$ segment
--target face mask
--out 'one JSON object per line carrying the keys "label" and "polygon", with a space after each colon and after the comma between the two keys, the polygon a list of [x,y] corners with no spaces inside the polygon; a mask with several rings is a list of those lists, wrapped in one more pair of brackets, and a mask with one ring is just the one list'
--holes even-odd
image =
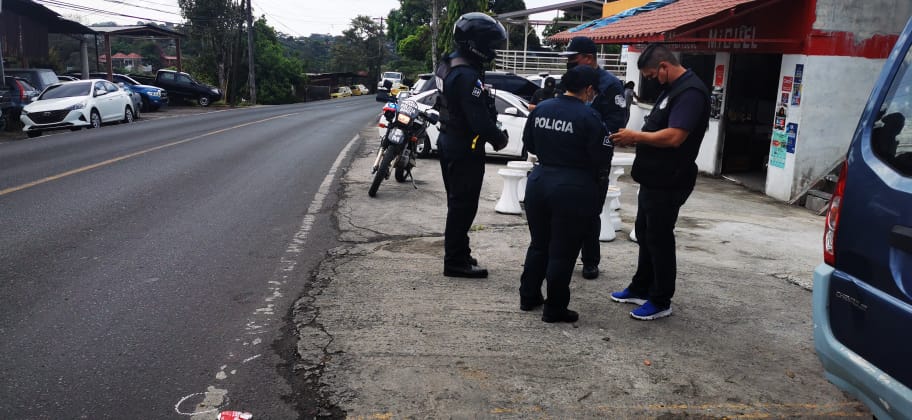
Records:
{"label": "face mask", "polygon": [[587,106],[591,106],[592,105],[594,101],[597,96],[598,95],[594,94],[588,99],[590,100],[585,101],[585,103]]}

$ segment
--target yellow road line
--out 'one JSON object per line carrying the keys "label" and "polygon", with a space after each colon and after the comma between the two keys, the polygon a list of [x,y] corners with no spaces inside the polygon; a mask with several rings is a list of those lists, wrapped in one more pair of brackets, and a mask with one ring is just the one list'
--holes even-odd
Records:
{"label": "yellow road line", "polygon": [[9,194],[77,174],[115,163],[152,152],[182,144],[205,137],[226,132],[235,129],[272,120],[300,114],[300,112],[295,112],[246,123],[226,128],[213,131],[189,138],[143,150],[118,157],[51,176],[10,188],[0,190],[0,196]]}

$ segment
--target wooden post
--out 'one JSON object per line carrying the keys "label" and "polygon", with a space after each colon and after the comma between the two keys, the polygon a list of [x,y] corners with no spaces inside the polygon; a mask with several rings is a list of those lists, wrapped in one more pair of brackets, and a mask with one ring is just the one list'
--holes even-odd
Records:
{"label": "wooden post", "polygon": [[178,72],[182,72],[182,66],[181,45],[181,38],[177,36],[176,41],[177,65],[177,70]]}

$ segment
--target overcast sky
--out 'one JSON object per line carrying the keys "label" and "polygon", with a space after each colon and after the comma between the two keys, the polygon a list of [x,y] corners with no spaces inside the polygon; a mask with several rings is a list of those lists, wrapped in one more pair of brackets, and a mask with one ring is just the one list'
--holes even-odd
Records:
{"label": "overcast sky", "polygon": [[[351,19],[359,15],[364,15],[377,18],[386,17],[391,9],[398,8],[399,0],[252,0],[255,16],[265,15],[268,21],[277,31],[296,36],[308,36],[313,33],[340,35],[349,26]],[[183,20],[176,0],[37,0],[42,4],[56,11],[65,17],[87,24],[109,21],[114,21],[120,24],[133,24],[138,20],[153,20],[178,23]],[[565,0],[525,0],[526,7],[532,8],[561,3]],[[550,19],[558,15],[556,11],[548,14],[535,16],[534,19]],[[67,4],[75,7],[58,6],[53,4]],[[113,15],[109,13],[132,16],[128,17]]]}

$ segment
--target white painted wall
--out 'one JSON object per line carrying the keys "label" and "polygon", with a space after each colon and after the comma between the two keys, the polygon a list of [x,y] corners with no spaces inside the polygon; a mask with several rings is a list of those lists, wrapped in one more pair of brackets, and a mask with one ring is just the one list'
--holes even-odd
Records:
{"label": "white painted wall", "polygon": [[789,106],[788,121],[800,124],[794,154],[788,154],[785,169],[768,166],[766,194],[786,202],[792,200],[807,187],[825,175],[839,159],[844,158],[864,107],[885,60],[849,57],[786,55],[783,59],[780,81],[780,92],[782,76],[794,75],[796,63],[805,63],[802,85],[802,101],[800,107]]}
{"label": "white painted wall", "polygon": [[[710,119],[709,127],[704,137],[696,163],[700,172],[706,173],[714,176],[721,174],[721,155],[724,138],[723,126],[721,120]],[[730,69],[730,53],[719,52],[715,54],[715,66],[723,65],[725,68],[724,78],[722,86],[726,87],[729,79]],[[723,99],[722,110],[724,112],[727,99],[723,92]]]}
{"label": "white painted wall", "polygon": [[912,13],[912,3],[908,0],[817,0],[816,20],[813,25],[813,29],[825,31],[842,31],[855,33],[858,39],[867,39],[876,34],[898,34],[902,31],[908,18]]}

